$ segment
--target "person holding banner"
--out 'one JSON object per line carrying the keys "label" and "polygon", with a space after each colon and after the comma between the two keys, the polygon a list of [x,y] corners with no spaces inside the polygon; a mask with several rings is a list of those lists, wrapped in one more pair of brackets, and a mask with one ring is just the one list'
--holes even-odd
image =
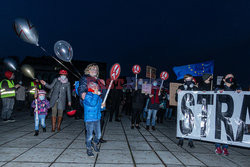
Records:
{"label": "person holding banner", "polygon": [[131,129],[134,129],[134,125],[137,129],[140,129],[139,125],[140,121],[140,115],[143,110],[143,108],[145,104],[145,102],[148,96],[146,94],[142,94],[141,87],[142,89],[143,80],[141,77],[138,81],[138,83],[137,90],[134,90],[132,93],[132,114],[131,125]]}
{"label": "person holding banner", "polygon": [[[84,71],[84,75],[82,77],[79,81],[78,94],[80,98],[80,104],[82,105],[85,98],[86,94],[88,91],[88,83],[92,82],[97,83],[99,87],[98,87],[100,92],[102,93],[100,95],[102,99],[103,100],[106,93],[105,82],[104,80],[98,78],[99,76],[99,68],[97,64],[96,63],[92,63],[87,66]],[[103,128],[104,124],[104,119],[102,115],[101,120],[101,129]],[[105,143],[108,141],[104,140],[101,136],[100,141],[101,143]]]}
{"label": "person holding banner", "polygon": [[[66,102],[66,97],[68,100],[68,106],[71,106],[71,93],[70,82],[69,82],[67,77],[68,73],[66,70],[60,70],[59,73],[60,76],[59,77],[54,79],[52,83],[50,84],[47,83],[43,80],[40,81],[46,88],[51,89],[50,96],[50,105],[52,108],[52,132],[55,132],[56,124],[56,117],[57,119],[57,131],[60,131],[61,121],[62,123],[63,112],[65,108]],[[58,118],[57,116],[58,114]]]}
{"label": "person holding banner", "polygon": [[213,88],[212,87],[212,83],[213,75],[211,74],[204,74],[202,75],[203,83],[202,81],[199,85],[199,90],[204,91],[210,91],[211,89],[211,92]]}
{"label": "person holding banner", "polygon": [[[193,80],[193,76],[189,74],[186,74],[184,77],[184,84],[179,86],[177,90],[176,99],[178,99],[178,97],[177,97],[179,92],[182,91],[198,91],[198,87],[196,87],[194,82]],[[194,147],[193,140],[191,139],[189,139],[188,145],[191,149],[192,148]],[[182,147],[183,145],[184,138],[179,138],[179,141],[177,145]]]}
{"label": "person holding banner", "polygon": [[149,130],[151,116],[152,114],[152,123],[151,121],[152,130],[155,130],[155,122],[157,111],[158,111],[161,99],[161,93],[159,92],[159,88],[157,86],[157,81],[155,81],[157,80],[153,81],[152,85],[151,94],[149,95],[150,99],[148,106],[148,113],[146,123],[146,130]]}
{"label": "person holding banner", "polygon": [[[239,94],[242,90],[240,86],[236,84],[235,79],[233,74],[228,74],[222,79],[221,86],[221,87],[216,89],[217,92],[218,90],[221,94],[223,91],[237,91]],[[222,151],[224,155],[228,156],[229,154],[228,149],[228,145],[226,144],[222,144],[222,147],[220,143],[216,143],[215,146],[216,148],[215,153],[219,155],[223,154],[222,153]]]}

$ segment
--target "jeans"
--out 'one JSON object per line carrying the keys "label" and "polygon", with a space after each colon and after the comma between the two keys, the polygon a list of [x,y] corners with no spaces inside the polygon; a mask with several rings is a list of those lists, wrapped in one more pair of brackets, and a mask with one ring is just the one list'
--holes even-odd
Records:
{"label": "jeans", "polygon": [[46,127],[45,122],[46,115],[38,115],[38,120],[36,120],[36,114],[34,113],[35,126],[35,130],[39,130],[39,122],[41,122],[41,125],[44,129]]}
{"label": "jeans", "polygon": [[[222,144],[222,149],[226,148],[227,149],[228,149],[228,145],[226,144]],[[215,145],[216,149],[217,147],[221,147],[221,144],[220,143],[216,143]]]}
{"label": "jeans", "polygon": [[146,124],[148,126],[150,126],[150,119],[152,114],[152,120],[151,125],[154,126],[155,126],[155,122],[157,111],[157,110],[152,109],[148,109],[148,112]]}
{"label": "jeans", "polygon": [[95,137],[93,141],[96,144],[100,143],[99,142],[100,136],[101,138],[101,133],[100,120],[97,121],[87,122],[85,122],[85,124],[87,133],[86,134],[86,145],[87,149],[91,149],[91,145],[93,144],[91,144],[93,136],[93,132],[95,133]]}
{"label": "jeans", "polygon": [[15,101],[15,100],[14,98],[10,98],[6,97],[8,98],[2,98],[2,119],[10,119],[12,114]]}
{"label": "jeans", "polygon": [[170,119],[172,116],[172,108],[166,108],[165,118],[166,118]]}

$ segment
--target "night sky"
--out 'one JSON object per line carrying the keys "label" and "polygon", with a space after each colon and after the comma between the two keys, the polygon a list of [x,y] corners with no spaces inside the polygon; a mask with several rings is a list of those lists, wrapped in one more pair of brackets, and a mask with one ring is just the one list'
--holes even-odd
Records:
{"label": "night sky", "polygon": [[0,14],[0,51],[1,57],[14,56],[42,56],[41,50],[34,45],[29,44],[18,39],[13,30],[12,25],[15,18],[21,17],[28,18],[36,27],[39,33],[39,44],[45,48],[54,55],[53,49],[54,43],[59,40],[64,40],[70,43],[73,47],[75,60],[82,60],[107,62],[109,67],[116,62],[120,62],[122,69],[122,75],[132,75],[131,69],[133,64],[140,64],[142,68],[143,77],[145,72],[145,65],[150,65],[156,67],[159,75],[160,71],[165,70],[170,73],[170,80],[177,79],[172,70],[173,66],[183,65],[201,62],[211,60],[215,60],[215,74],[222,75],[230,72],[235,74],[236,78],[242,85],[246,86],[250,85],[249,62],[250,64],[250,1],[246,0],[239,1],[227,0],[217,1],[219,0],[170,0],[80,0],[76,1],[62,0],[45,0],[41,1],[33,0],[6,0],[1,1]]}

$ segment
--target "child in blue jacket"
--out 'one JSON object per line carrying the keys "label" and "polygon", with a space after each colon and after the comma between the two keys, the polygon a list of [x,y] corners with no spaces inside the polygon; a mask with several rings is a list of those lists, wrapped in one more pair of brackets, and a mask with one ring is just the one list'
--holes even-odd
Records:
{"label": "child in blue jacket", "polygon": [[[97,146],[99,142],[99,140],[101,136],[101,126],[100,128],[101,111],[103,110],[104,104],[102,107],[102,100],[100,96],[100,92],[98,90],[98,84],[94,83],[95,82],[90,82],[88,85],[88,91],[83,102],[84,108],[84,120],[87,133],[86,135],[86,139],[87,155],[91,157],[94,157],[94,155],[92,151],[92,147],[94,148],[95,152],[99,152],[99,148]],[[95,133],[95,137],[92,145],[93,132]]]}

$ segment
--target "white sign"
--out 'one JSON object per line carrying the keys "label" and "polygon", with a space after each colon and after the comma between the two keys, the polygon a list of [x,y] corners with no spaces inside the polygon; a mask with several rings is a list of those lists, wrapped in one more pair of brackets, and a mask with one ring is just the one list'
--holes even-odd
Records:
{"label": "white sign", "polygon": [[205,92],[199,91],[182,91],[178,94],[177,121],[177,137],[189,138],[194,139],[240,146],[246,147],[250,147],[250,92],[243,92],[239,93],[231,91],[220,93],[215,93],[212,91]]}

